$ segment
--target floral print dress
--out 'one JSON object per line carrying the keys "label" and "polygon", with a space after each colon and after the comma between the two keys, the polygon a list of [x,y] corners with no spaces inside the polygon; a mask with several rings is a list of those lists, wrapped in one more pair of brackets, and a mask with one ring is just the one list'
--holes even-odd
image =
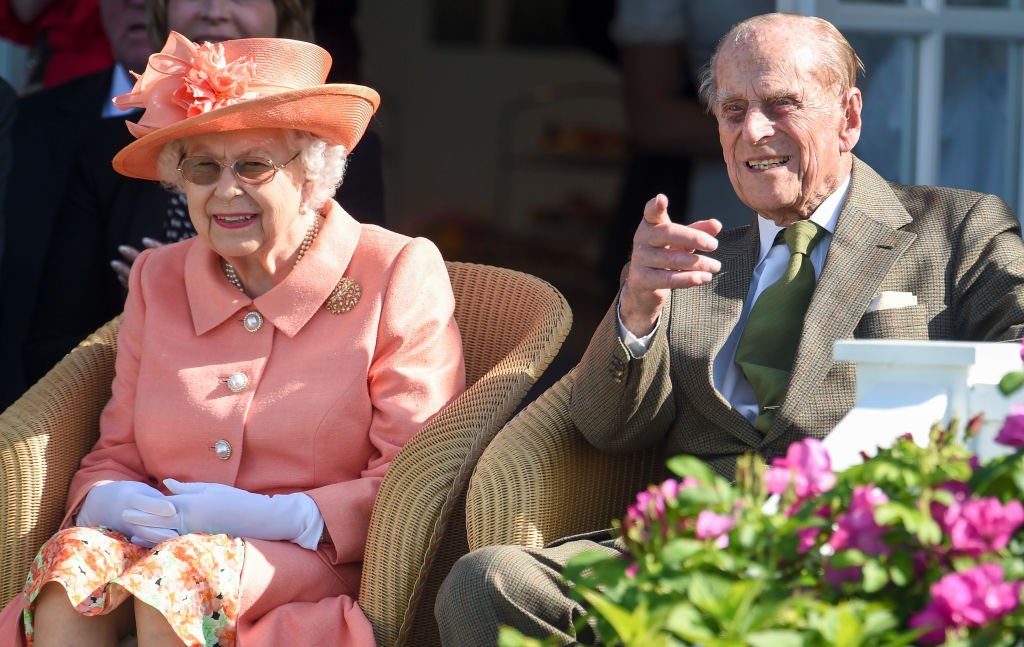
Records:
{"label": "floral print dress", "polygon": [[150,550],[132,544],[122,533],[101,527],[72,527],[59,532],[43,545],[31,565],[25,588],[26,601],[24,620],[27,644],[31,647],[34,633],[32,618],[33,604],[42,586],[49,582],[57,582],[65,588],[71,602],[82,616],[104,615],[134,597],[158,610],[166,619],[181,640],[188,646],[227,647],[234,646],[240,595],[240,579],[244,555],[244,540],[226,535],[189,534],[163,542]]}

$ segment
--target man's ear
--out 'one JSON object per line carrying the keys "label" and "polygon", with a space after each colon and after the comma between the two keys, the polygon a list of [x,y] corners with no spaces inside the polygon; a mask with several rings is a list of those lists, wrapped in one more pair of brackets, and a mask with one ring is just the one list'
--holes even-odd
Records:
{"label": "man's ear", "polygon": [[853,87],[846,91],[843,103],[844,109],[843,119],[841,123],[839,136],[841,153],[851,152],[859,140],[862,124],[861,114],[862,108],[862,95],[859,88]]}

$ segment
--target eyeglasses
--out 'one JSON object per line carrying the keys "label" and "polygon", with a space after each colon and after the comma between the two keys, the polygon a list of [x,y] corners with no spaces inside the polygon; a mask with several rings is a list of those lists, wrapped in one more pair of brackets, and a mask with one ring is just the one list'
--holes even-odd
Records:
{"label": "eyeglasses", "polygon": [[182,158],[178,165],[177,170],[186,181],[199,185],[212,185],[219,181],[223,168],[230,168],[237,179],[241,182],[252,185],[260,185],[270,182],[275,176],[277,172],[285,167],[297,158],[298,152],[284,164],[278,165],[269,159],[258,157],[244,157],[230,162],[224,161],[208,156],[193,156]]}

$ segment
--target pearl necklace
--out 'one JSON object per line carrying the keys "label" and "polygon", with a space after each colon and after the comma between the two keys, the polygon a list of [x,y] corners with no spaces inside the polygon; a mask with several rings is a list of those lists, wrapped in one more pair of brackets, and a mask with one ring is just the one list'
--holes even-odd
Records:
{"label": "pearl necklace", "polygon": [[[307,231],[299,247],[295,262],[297,264],[305,255],[318,235],[320,228],[320,216],[315,214],[313,222]],[[237,272],[232,265],[222,258],[221,261],[222,269],[227,280],[241,292],[245,292],[243,285]]]}

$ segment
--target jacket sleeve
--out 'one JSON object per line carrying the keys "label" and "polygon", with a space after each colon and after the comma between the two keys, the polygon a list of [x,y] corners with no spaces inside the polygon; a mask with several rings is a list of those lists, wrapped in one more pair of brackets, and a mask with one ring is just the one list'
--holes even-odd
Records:
{"label": "jacket sleeve", "polygon": [[570,414],[574,424],[586,439],[598,449],[611,452],[630,452],[659,444],[668,432],[675,417],[675,402],[672,396],[669,347],[667,333],[671,323],[671,298],[663,310],[659,328],[642,358],[634,359],[619,337],[617,299],[597,328],[575,372],[570,401]]}
{"label": "jacket sleeve", "polygon": [[454,316],[454,298],[446,268],[436,247],[426,239],[413,239],[398,255],[383,298],[376,348],[368,372],[368,385],[373,409],[368,435],[375,451],[358,479],[317,488],[306,492],[317,503],[333,542],[326,550],[335,564],[362,560],[372,507],[381,481],[395,455],[430,418],[465,389],[465,375],[461,338]]}
{"label": "jacket sleeve", "polygon": [[1024,338],[1024,243],[1021,238],[1020,224],[1004,201],[994,195],[981,195],[971,207],[961,225],[954,254],[956,313],[961,338],[991,341]]}
{"label": "jacket sleeve", "polygon": [[108,481],[133,480],[156,486],[156,482],[148,477],[135,441],[133,419],[146,307],[141,285],[141,276],[149,254],[148,250],[136,259],[131,270],[128,295],[118,339],[115,376],[112,386],[112,396],[100,416],[100,434],[96,444],[83,459],[80,467],[72,480],[66,505],[65,525],[77,510],[90,489],[97,484]]}

